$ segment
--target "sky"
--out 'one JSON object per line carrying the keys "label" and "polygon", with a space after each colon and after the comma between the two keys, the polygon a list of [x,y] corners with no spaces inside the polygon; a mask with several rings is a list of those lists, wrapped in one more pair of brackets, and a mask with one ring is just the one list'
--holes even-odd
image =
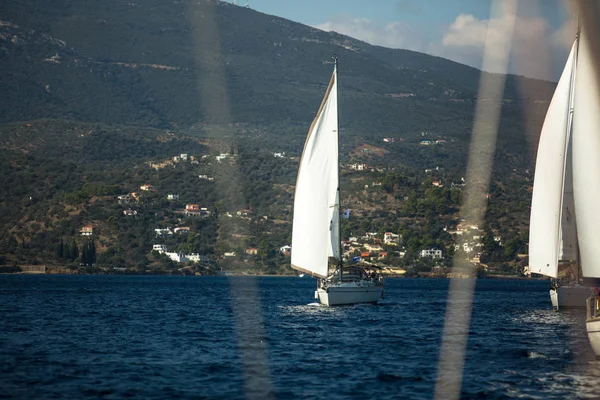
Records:
{"label": "sky", "polygon": [[[392,48],[408,49],[446,58],[481,69],[496,72],[501,71],[505,61],[494,59],[494,47],[501,47],[509,27],[514,25],[508,72],[529,77],[557,81],[563,68],[576,31],[576,15],[563,0],[518,0],[516,10],[513,16],[497,12],[499,3],[508,3],[504,0],[404,0],[248,0],[249,7],[257,11],[281,17],[327,31],[334,31],[376,45]],[[483,69],[483,57],[486,40],[491,53]],[[238,0],[238,4],[244,5],[246,0]]]}

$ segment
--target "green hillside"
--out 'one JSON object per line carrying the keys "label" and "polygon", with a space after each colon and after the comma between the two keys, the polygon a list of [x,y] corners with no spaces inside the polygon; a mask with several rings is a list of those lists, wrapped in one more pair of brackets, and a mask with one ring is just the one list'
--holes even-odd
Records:
{"label": "green hillside", "polygon": [[[220,1],[146,1],[139,3],[120,1],[25,0],[0,4],[0,140],[2,182],[0,261],[7,264],[42,263],[74,265],[82,259],[56,250],[66,244],[82,249],[87,240],[79,234],[82,225],[94,224],[100,233],[94,238],[100,265],[122,265],[139,269],[177,267],[162,257],[148,255],[157,240],[153,229],[194,223],[195,234],[170,240],[169,247],[218,257],[235,250],[238,255],[250,246],[261,250],[253,261],[264,270],[275,271],[287,262],[276,249],[289,242],[293,183],[306,131],[321,100],[332,70],[332,54],[339,56],[341,157],[343,164],[366,163],[373,168],[360,174],[343,167],[344,203],[356,211],[347,223],[348,234],[390,230],[403,231],[412,253],[425,246],[453,247],[443,228],[456,225],[459,190],[449,188],[464,176],[481,71],[444,59],[410,51],[387,49]],[[501,261],[511,261],[525,242],[533,155],[542,118],[555,84],[510,75],[506,81],[502,112],[487,231],[520,238]],[[137,191],[148,182],[157,189],[135,201],[135,217],[127,218],[115,197]],[[211,211],[210,217],[192,221],[180,217],[186,203],[201,203]],[[193,155],[196,161],[153,168],[183,153]],[[250,220],[224,216],[243,209],[252,209]],[[236,155],[227,162],[216,162],[214,157],[225,151]],[[177,192],[181,198],[175,203],[166,201],[166,194]],[[443,180],[445,189],[429,189],[433,180]],[[422,147],[421,140],[440,141],[441,145]],[[199,180],[198,175],[210,175],[215,181]],[[286,152],[285,158],[273,158],[273,152]],[[386,137],[394,137],[395,143],[382,143]],[[423,171],[438,167],[433,175]]]}

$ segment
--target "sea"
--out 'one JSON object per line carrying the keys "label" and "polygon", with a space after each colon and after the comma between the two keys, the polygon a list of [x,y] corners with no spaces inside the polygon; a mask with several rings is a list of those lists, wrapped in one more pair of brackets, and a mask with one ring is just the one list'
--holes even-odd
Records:
{"label": "sea", "polygon": [[[430,399],[441,396],[436,391],[447,310],[456,305],[449,298],[449,279],[386,279],[385,298],[379,305],[357,305],[327,308],[314,302],[315,281],[308,277],[252,277],[57,275],[0,275],[0,399],[123,399]],[[600,362],[596,360],[585,333],[585,310],[553,311],[548,297],[549,281],[480,279],[476,280],[463,357],[456,367],[461,399],[583,399],[600,397]]]}

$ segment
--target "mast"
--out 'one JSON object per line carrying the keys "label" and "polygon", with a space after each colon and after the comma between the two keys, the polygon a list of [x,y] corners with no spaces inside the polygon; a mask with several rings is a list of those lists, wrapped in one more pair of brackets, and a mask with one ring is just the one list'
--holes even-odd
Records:
{"label": "mast", "polygon": [[[341,202],[340,178],[339,159],[339,109],[340,108],[336,107],[336,117],[337,125],[336,129],[338,140],[337,138],[338,146],[338,180],[337,184],[338,210],[339,237],[338,243],[340,257],[339,264],[339,277],[340,281],[342,280],[343,268],[343,249],[341,244],[342,234],[342,225]],[[338,58],[335,52],[333,56],[334,60],[334,70],[336,86],[336,91],[339,86],[337,68],[338,70]],[[339,105],[339,98],[338,103]]]}
{"label": "mast", "polygon": [[[570,95],[569,116],[568,120],[570,136],[570,142],[573,142],[571,137],[572,133],[574,108],[574,101],[575,83],[577,67],[578,50],[579,46],[580,29],[579,14],[577,14],[577,29],[575,37],[576,44],[574,54],[573,61],[573,65],[571,85]],[[576,248],[576,254],[577,258],[576,263],[576,283],[579,284],[580,282],[580,276],[581,262],[579,242],[577,235]],[[578,220],[575,220],[576,225]]]}
{"label": "mast", "polygon": [[[579,22],[579,17],[578,15],[577,24],[577,30],[575,36],[575,44],[573,54],[573,60],[569,90],[568,110],[567,121],[567,138],[565,149],[565,154],[567,154],[572,147],[573,119],[574,112],[575,86],[579,40],[580,29]],[[563,207],[564,207],[565,175],[567,167],[567,162],[572,162],[567,155],[564,160],[562,190],[563,196],[560,201],[560,206],[561,214],[564,212]],[[576,268],[576,282],[579,283],[579,272],[580,262],[579,245],[577,235],[576,233],[576,255],[577,259]],[[559,242],[557,248],[560,248],[561,243]],[[558,264],[561,260],[556,260]],[[571,186],[572,184],[572,178],[571,176]],[[574,224],[578,224],[576,220]]]}

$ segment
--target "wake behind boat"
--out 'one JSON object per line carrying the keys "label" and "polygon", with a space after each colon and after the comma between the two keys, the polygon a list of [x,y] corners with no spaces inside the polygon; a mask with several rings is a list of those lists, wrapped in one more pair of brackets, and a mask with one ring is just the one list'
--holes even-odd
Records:
{"label": "wake behind boat", "polygon": [[362,303],[375,303],[382,297],[384,286],[383,278],[376,270],[344,266],[342,260],[340,218],[340,196],[338,146],[338,121],[337,58],[334,58],[334,70],[324,97],[317,114],[310,127],[301,158],[295,190],[291,264],[292,268],[317,278],[317,289],[314,296],[323,304],[329,306]]}

